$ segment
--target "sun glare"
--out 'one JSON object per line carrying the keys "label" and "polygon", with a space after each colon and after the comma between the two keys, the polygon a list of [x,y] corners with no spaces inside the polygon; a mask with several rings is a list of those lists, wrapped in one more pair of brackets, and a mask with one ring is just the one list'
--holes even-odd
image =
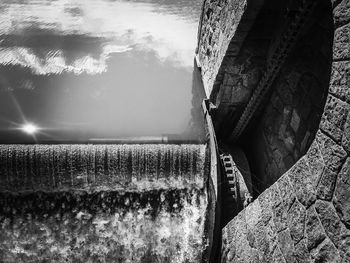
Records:
{"label": "sun glare", "polygon": [[24,132],[28,134],[33,134],[37,132],[38,131],[38,127],[33,124],[26,124],[20,129]]}

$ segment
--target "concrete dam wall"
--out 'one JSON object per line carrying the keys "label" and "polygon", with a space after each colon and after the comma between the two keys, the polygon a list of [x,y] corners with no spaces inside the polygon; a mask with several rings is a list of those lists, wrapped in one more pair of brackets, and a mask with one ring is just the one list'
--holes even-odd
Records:
{"label": "concrete dam wall", "polygon": [[350,262],[350,189],[349,185],[350,171],[349,131],[350,123],[350,73],[349,33],[350,13],[350,4],[349,0],[329,1],[277,1],[205,0],[203,6],[198,36],[198,44],[196,57],[207,95],[212,105],[211,115],[213,119],[219,151],[240,146],[246,155],[250,166],[253,186],[253,202],[222,226],[222,245],[215,262]]}

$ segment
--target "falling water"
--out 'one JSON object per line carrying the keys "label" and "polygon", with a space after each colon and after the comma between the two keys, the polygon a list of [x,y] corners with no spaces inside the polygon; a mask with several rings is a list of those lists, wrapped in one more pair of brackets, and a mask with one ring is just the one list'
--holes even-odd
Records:
{"label": "falling water", "polygon": [[180,189],[192,186],[202,188],[204,171],[205,145],[187,144],[180,145],[172,144],[134,144],[121,144],[119,145],[0,145],[0,191],[22,192],[35,190],[50,191],[59,191],[73,189],[94,190],[122,190],[120,191],[175,188]]}
{"label": "falling water", "polygon": [[0,262],[7,262],[154,262],[201,262],[206,245],[204,229],[207,200],[204,186],[205,176],[205,145],[154,145],[0,145]]}

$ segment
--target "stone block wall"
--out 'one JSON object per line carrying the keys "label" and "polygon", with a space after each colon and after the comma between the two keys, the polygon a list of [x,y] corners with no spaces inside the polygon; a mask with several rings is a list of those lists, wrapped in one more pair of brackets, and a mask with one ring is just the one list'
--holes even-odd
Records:
{"label": "stone block wall", "polygon": [[251,204],[223,228],[222,253],[222,262],[350,262],[350,95],[350,0],[332,1],[335,30],[333,46],[333,58],[329,92],[319,128],[310,147],[304,156],[270,187],[266,190]]}
{"label": "stone block wall", "polygon": [[[211,93],[222,63],[226,54],[238,52],[243,39],[249,30],[250,25],[254,21],[254,17],[257,13],[262,2],[261,0],[204,0],[201,21],[199,26],[197,54],[201,69],[202,77],[207,97],[209,97]],[[235,41],[230,41],[234,38]]]}
{"label": "stone block wall", "polygon": [[[250,157],[252,169],[257,178],[255,184],[260,193],[273,183],[295,163],[307,150],[315,137],[316,132],[319,125],[326,99],[330,76],[332,58],[333,22],[330,4],[323,0],[324,4],[320,4],[309,18],[310,22],[306,26],[296,45],[284,64],[272,86],[272,93],[263,112],[259,117],[248,137],[246,148],[247,153]],[[339,114],[343,114],[344,108],[342,103],[338,103],[336,98],[329,97],[328,107],[336,107]],[[322,127],[332,129],[339,138],[339,131],[330,122],[323,122]],[[331,118],[326,111],[323,117],[327,119]]]}

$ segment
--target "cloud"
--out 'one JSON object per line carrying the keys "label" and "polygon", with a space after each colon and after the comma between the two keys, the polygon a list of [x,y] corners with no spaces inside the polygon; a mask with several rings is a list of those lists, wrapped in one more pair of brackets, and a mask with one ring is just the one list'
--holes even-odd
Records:
{"label": "cloud", "polygon": [[[20,34],[29,26],[38,28],[42,30],[50,30],[59,35],[75,34],[108,39],[104,45],[103,50],[98,59],[90,55],[83,56],[69,63],[64,59],[63,50],[56,50],[54,54],[39,58],[34,51],[24,47],[14,47],[10,49],[0,49],[0,59],[5,63],[11,64],[15,63],[27,67],[31,67],[36,74],[59,73],[64,71],[78,73],[96,74],[106,71],[108,57],[113,53],[130,51],[132,47],[146,51],[152,51],[156,53],[160,61],[166,61],[182,67],[191,67],[192,64],[197,32],[197,21],[186,19],[175,14],[163,13],[159,12],[159,8],[156,4],[132,2],[96,0],[72,1],[64,0],[48,1],[44,4],[40,1],[28,0],[25,4],[21,3],[2,4],[6,11],[0,13],[0,34]],[[79,10],[79,12],[72,12],[68,10]]]}
{"label": "cloud", "polygon": [[107,61],[112,53],[123,53],[132,50],[132,48],[127,46],[118,46],[108,45],[103,48],[102,52],[98,58],[95,58],[90,55],[86,55],[76,59],[71,62],[67,62],[66,56],[62,50],[50,51],[44,55],[40,56],[30,48],[22,47],[0,48],[0,64],[5,66],[12,65],[19,65],[26,68],[30,68],[33,74],[41,75],[54,74],[60,74],[66,72],[73,73],[78,75],[84,73],[93,75],[96,74],[100,74],[107,71]]}

